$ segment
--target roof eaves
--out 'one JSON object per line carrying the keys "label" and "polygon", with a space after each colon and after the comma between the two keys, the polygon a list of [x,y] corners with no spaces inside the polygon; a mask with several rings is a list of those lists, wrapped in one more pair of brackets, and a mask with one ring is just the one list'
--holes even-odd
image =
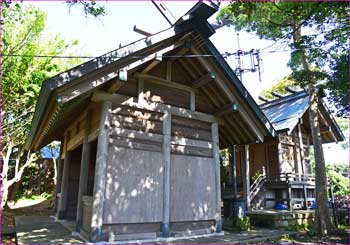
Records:
{"label": "roof eaves", "polygon": [[260,121],[264,126],[270,136],[274,137],[276,136],[276,132],[272,124],[267,118],[266,116],[259,107],[246,89],[237,77],[229,66],[216,48],[211,42],[208,38],[204,38],[204,44],[213,55],[213,57],[218,64],[222,68],[224,72],[232,83],[233,85],[241,95],[248,103],[250,107],[255,113]]}

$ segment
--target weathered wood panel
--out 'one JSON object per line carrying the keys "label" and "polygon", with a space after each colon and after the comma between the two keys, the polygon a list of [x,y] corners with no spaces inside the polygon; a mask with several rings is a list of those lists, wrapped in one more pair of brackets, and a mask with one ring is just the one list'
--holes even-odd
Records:
{"label": "weathered wood panel", "polygon": [[83,207],[82,224],[82,229],[87,233],[89,233],[91,229],[92,208],[92,196],[84,196],[83,199]]}
{"label": "weathered wood panel", "polygon": [[111,126],[114,127],[129,129],[139,131],[155,133],[160,134],[162,133],[162,122],[157,120],[143,119],[135,117],[112,114],[111,117]]}
{"label": "weathered wood panel", "polygon": [[160,223],[127,223],[123,224],[104,224],[103,227],[103,240],[106,241],[118,240],[118,237],[122,237],[122,235],[128,235],[126,234],[134,235],[134,240],[138,233],[140,234],[148,233],[159,232],[160,228]]}
{"label": "weathered wood panel", "polygon": [[210,158],[176,155],[171,155],[171,197],[170,222],[183,221],[187,221],[208,220],[215,219],[216,205],[215,171],[214,159]]}
{"label": "weathered wood panel", "polygon": [[199,140],[207,141],[211,141],[211,132],[206,130],[200,130],[198,129],[194,130],[193,128],[186,126],[180,126],[175,124],[173,125],[172,126],[172,136],[177,137],[181,137]]}
{"label": "weathered wood panel", "polygon": [[147,140],[134,139],[122,137],[114,137],[109,139],[109,143],[112,145],[121,147],[126,148],[141,150],[143,150],[155,152],[161,152],[161,144],[162,143],[158,142]]}
{"label": "weathered wood panel", "polygon": [[171,145],[171,153],[174,154],[179,155],[194,156],[203,157],[207,157],[211,158],[213,155],[213,153],[211,149],[206,148],[196,147],[181,145]]}
{"label": "weathered wood panel", "polygon": [[119,147],[114,145],[110,145],[108,162],[106,174],[106,185],[103,224],[132,223],[155,222],[161,222],[162,218],[163,174],[162,158],[162,154],[157,152],[144,151]]}
{"label": "weathered wood panel", "polygon": [[162,86],[158,84],[153,84],[152,82],[146,81],[144,83],[144,95],[146,100],[153,102],[160,102],[166,104],[172,105],[177,107],[189,109],[190,107],[190,93],[188,92],[166,86]]}
{"label": "weathered wood panel", "polygon": [[133,97],[137,96],[137,81],[133,79],[128,79],[128,81],[123,84],[118,90],[118,93],[125,95],[131,96]]}
{"label": "weathered wood panel", "polygon": [[170,228],[171,226],[171,231],[192,231],[206,229],[215,229],[215,221],[213,220],[209,220],[207,221],[186,222],[172,222]]}

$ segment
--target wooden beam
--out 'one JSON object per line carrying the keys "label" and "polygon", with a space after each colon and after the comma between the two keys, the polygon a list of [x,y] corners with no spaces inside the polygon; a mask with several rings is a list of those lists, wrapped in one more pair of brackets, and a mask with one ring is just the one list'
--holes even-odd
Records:
{"label": "wooden beam", "polygon": [[195,93],[196,92],[192,91],[190,93],[190,109],[191,111],[195,111],[196,109],[196,102]]}
{"label": "wooden beam", "polygon": [[163,184],[164,182],[163,197],[163,217],[161,227],[162,237],[170,237],[170,194],[171,190],[170,183],[171,172],[170,174],[171,154],[171,120],[172,116],[169,112],[165,112],[163,120],[163,137],[162,152],[164,173],[164,177]]}
{"label": "wooden beam", "polygon": [[109,114],[112,108],[112,103],[109,101],[104,101],[102,105],[97,146],[96,162],[95,171],[94,184],[93,197],[92,214],[91,223],[90,240],[93,242],[98,242],[102,240],[103,211],[104,203],[105,192],[106,182],[106,172],[108,156],[108,146]]}
{"label": "wooden beam", "polygon": [[264,102],[270,102],[270,100],[263,96],[259,96],[258,99]]}
{"label": "wooden beam", "polygon": [[203,148],[212,149],[213,145],[212,142],[197,140],[196,140],[185,138],[171,137],[171,144],[176,145],[182,145],[194,147],[198,147]]}
{"label": "wooden beam", "polygon": [[223,116],[225,114],[231,113],[233,112],[237,112],[238,110],[238,105],[235,103],[232,103],[228,104],[224,106],[215,112],[214,115],[218,117]]}
{"label": "wooden beam", "polygon": [[300,92],[301,90],[298,91],[297,89],[289,86],[288,85],[285,89],[287,92],[294,93]]}
{"label": "wooden beam", "polygon": [[189,92],[194,91],[190,86],[188,86],[178,83],[170,81],[166,79],[155,76],[150,75],[146,74],[135,73],[134,77],[135,76],[137,78],[142,78],[151,82],[155,84],[157,84],[170,87],[181,90]]}
{"label": "wooden beam", "polygon": [[213,154],[213,158],[215,166],[215,174],[216,204],[216,212],[215,216],[216,224],[216,232],[219,232],[218,233],[222,231],[221,208],[221,184],[220,169],[220,165],[219,144],[219,130],[218,125],[217,123],[213,123],[211,129],[212,134],[212,138],[213,148],[212,146]]}
{"label": "wooden beam", "polygon": [[[164,45],[155,50],[149,55],[142,58],[132,58],[128,61],[120,62],[120,64],[116,66],[105,69],[104,73],[90,74],[86,74],[86,76],[80,78],[75,82],[63,87],[57,89],[57,101],[59,104],[63,104],[75,98],[88,91],[96,88],[104,84],[113,79],[118,77],[119,71],[120,69],[124,69],[131,70],[153,59],[154,59],[154,53],[156,52],[158,56],[170,51],[182,44],[179,40],[176,44],[172,43],[167,46]],[[152,40],[158,40],[158,38],[154,38],[159,35],[156,34],[149,38],[150,43],[143,39],[133,44],[137,47],[138,45],[144,48],[149,46],[153,44]],[[111,56],[113,55],[125,57],[133,52],[122,48],[112,52]],[[116,61],[122,58],[116,58],[115,61]],[[121,51],[124,50],[121,55],[119,51]],[[106,56],[104,59],[109,60]],[[135,51],[133,55],[136,55]],[[99,59],[103,57],[102,55]],[[65,74],[62,74],[63,77]],[[68,74],[65,75],[68,77]],[[75,76],[74,74],[71,76]],[[101,66],[100,64],[97,65]]]}
{"label": "wooden beam", "polygon": [[216,76],[214,72],[208,72],[208,73],[202,76],[195,81],[193,82],[192,87],[193,88],[199,88],[203,86],[212,81],[216,78]]}
{"label": "wooden beam", "polygon": [[129,130],[129,129],[113,127],[110,132],[111,136],[119,136],[134,139],[140,139],[153,141],[158,142],[162,142],[163,140],[163,135],[160,134],[150,133],[145,132],[141,131]]}
{"label": "wooden beam", "polygon": [[82,226],[83,210],[83,195],[87,195],[88,183],[88,177],[90,161],[91,143],[88,142],[88,137],[90,133],[91,126],[92,112],[88,110],[86,117],[86,121],[84,133],[82,152],[80,167],[79,187],[78,194],[77,208],[76,221],[76,231],[78,231],[79,232]]}
{"label": "wooden beam", "polygon": [[96,102],[112,101],[114,103],[119,104],[126,100],[130,99],[130,96],[123,95],[117,94],[113,94],[105,92],[105,91],[98,90],[94,92],[92,96],[91,101]]}
{"label": "wooden beam", "polygon": [[162,1],[160,1],[152,0],[152,2],[158,10],[163,16],[172,27],[177,20],[174,16]]}
{"label": "wooden beam", "polygon": [[272,91],[271,94],[276,97],[279,98],[283,98],[283,95],[279,93]]}
{"label": "wooden beam", "polygon": [[156,53],[155,56],[155,58],[143,69],[141,73],[145,74],[149,72],[151,70],[162,61],[162,57]]}
{"label": "wooden beam", "polygon": [[152,36],[152,34],[140,28],[139,28],[135,25],[134,24],[133,31],[147,37]]}
{"label": "wooden beam", "polygon": [[107,92],[111,93],[115,93],[117,91],[126,83],[125,81],[117,80],[115,81],[108,87]]}
{"label": "wooden beam", "polygon": [[144,104],[135,103],[133,97],[123,95],[119,94],[111,94],[101,91],[96,91],[93,95],[94,101],[110,101],[114,103],[131,107],[138,109],[142,109],[156,112],[165,113],[169,111],[172,115],[178,116],[190,119],[198,120],[213,123],[215,122],[222,123],[222,120],[216,118],[215,116],[208,114],[196,111],[192,111],[187,109],[177,107],[161,103],[148,102],[142,103]]}
{"label": "wooden beam", "polygon": [[[247,114],[246,112],[242,111],[240,114],[242,117],[247,123],[251,130],[253,130],[258,139],[262,142],[264,141],[264,135],[258,130],[256,125],[253,121]],[[216,76],[216,78],[214,79],[223,92],[232,102],[236,102],[237,104],[236,99],[226,84],[220,77],[221,76]],[[198,59],[203,66],[204,66],[206,70],[210,71],[214,70],[214,67],[203,57],[199,56]],[[193,48],[192,47],[192,52],[197,55],[201,55],[201,54],[197,49]]]}

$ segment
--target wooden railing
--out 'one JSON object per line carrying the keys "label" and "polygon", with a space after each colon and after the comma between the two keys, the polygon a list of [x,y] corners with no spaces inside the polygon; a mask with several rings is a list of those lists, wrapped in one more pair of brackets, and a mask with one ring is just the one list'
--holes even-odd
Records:
{"label": "wooden railing", "polygon": [[249,192],[250,198],[250,200],[254,200],[253,199],[259,192],[264,185],[266,180],[266,176],[263,170],[263,173],[260,173],[255,181],[251,184],[250,189],[250,194]]}
{"label": "wooden railing", "polygon": [[[304,184],[315,186],[316,182],[315,181],[315,176],[311,174],[288,173],[283,173],[272,175],[265,175],[263,170],[263,172],[262,173],[258,175],[257,179],[251,184],[250,191],[249,196],[250,194],[250,200],[253,200],[266,183],[273,183],[275,182],[289,184],[301,184],[306,185]],[[331,181],[328,177],[328,185],[331,185]]]}
{"label": "wooden railing", "polygon": [[310,174],[289,173],[288,173],[280,173],[282,174],[270,175],[266,176],[266,181],[271,182],[284,182],[288,183],[295,182],[302,182],[310,184],[315,184],[315,176]]}

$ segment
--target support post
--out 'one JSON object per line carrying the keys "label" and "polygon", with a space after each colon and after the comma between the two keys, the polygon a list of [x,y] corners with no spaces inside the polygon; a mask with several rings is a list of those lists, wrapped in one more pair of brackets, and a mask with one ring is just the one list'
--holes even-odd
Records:
{"label": "support post", "polygon": [[163,143],[162,147],[163,155],[164,177],[163,182],[164,180],[163,186],[164,184],[163,205],[163,218],[161,226],[161,229],[162,237],[169,237],[170,235],[170,172],[171,150],[170,146],[171,138],[171,113],[169,112],[165,112],[163,120]]}
{"label": "support post", "polygon": [[279,173],[282,173],[283,171],[282,165],[283,163],[283,150],[281,142],[280,144],[280,140],[279,138],[278,147],[278,159]]}
{"label": "support post", "polygon": [[195,107],[195,93],[196,92],[192,91],[190,93],[190,109],[191,111],[195,111],[196,110]]}
{"label": "support post", "polygon": [[112,102],[108,101],[104,101],[102,105],[101,115],[99,127],[99,132],[97,146],[96,164],[95,169],[94,186],[93,195],[92,218],[91,223],[90,242],[98,242],[102,240],[102,231],[103,213],[105,186],[105,179],[107,163],[108,155],[108,140],[109,118],[109,114],[112,107]]}
{"label": "support post", "polygon": [[[59,158],[57,162],[57,178],[56,182],[55,199],[55,212],[57,212],[58,208],[58,203],[59,205],[58,199],[58,195],[56,194],[60,193],[61,189],[62,178],[63,170],[63,159]],[[63,147],[61,147],[61,151],[59,152],[62,152]],[[62,142],[61,144],[63,144]]]}
{"label": "support post", "polygon": [[[65,155],[64,153],[65,159],[64,157],[63,171],[61,187],[61,191],[60,192],[61,196],[59,202],[57,213],[57,218],[59,219],[63,219],[65,216],[67,204],[68,191],[69,183],[69,171],[71,156],[71,151],[66,151],[66,147],[65,149]],[[67,140],[67,137],[65,137],[65,140]]]}
{"label": "support post", "polygon": [[237,181],[236,164],[236,145],[233,145],[232,148],[232,178],[233,194],[234,200],[238,199],[237,198]]}
{"label": "support post", "polygon": [[251,208],[250,205],[250,178],[249,159],[249,145],[245,145],[244,148],[244,158],[243,181],[243,191],[244,197],[246,200],[247,209],[249,212]]}
{"label": "support post", "polygon": [[305,184],[303,184],[303,188],[304,202],[304,209],[307,210],[308,203],[307,200],[308,196],[307,198],[307,189]]}
{"label": "support post", "polygon": [[221,186],[220,169],[220,165],[219,144],[219,138],[218,123],[213,123],[211,128],[212,134],[213,150],[213,154],[215,167],[215,171],[216,191],[216,232],[219,233],[222,231],[221,209]]}
{"label": "support post", "polygon": [[91,124],[91,114],[88,110],[86,120],[86,124],[84,134],[82,153],[81,160],[80,173],[79,182],[78,201],[77,205],[76,226],[76,231],[80,231],[82,225],[83,211],[83,195],[87,194],[88,181],[88,177],[90,160],[90,153],[91,143],[88,142],[88,137],[90,132]]}
{"label": "support post", "polygon": [[303,143],[301,127],[300,122],[298,125],[298,134],[300,150],[300,156],[301,160],[302,172],[304,174],[306,174],[306,170],[304,153],[304,147]]}
{"label": "support post", "polygon": [[139,104],[143,104],[144,100],[144,80],[141,78],[139,78],[138,81],[138,102]]}
{"label": "support post", "polygon": [[292,211],[293,210],[292,197],[292,193],[290,184],[288,182],[288,191],[287,195],[288,203],[289,211]]}

